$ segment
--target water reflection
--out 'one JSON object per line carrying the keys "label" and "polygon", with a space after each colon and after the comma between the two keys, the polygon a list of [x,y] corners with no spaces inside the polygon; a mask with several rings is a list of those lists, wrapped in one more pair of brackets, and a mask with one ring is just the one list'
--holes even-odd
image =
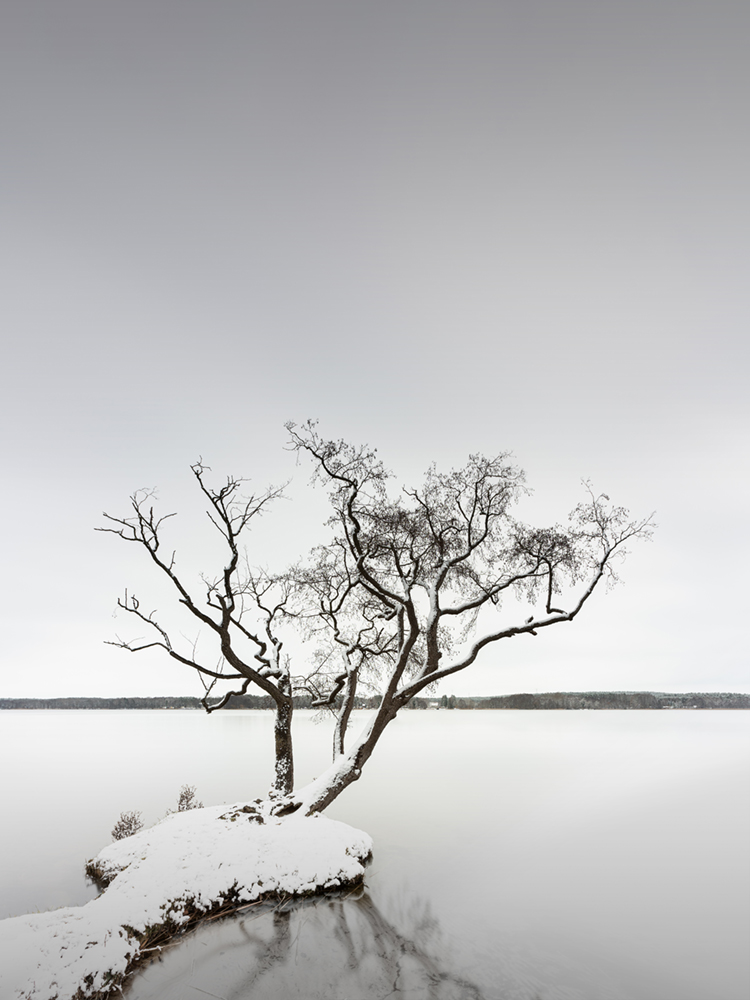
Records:
{"label": "water reflection", "polygon": [[166,1000],[206,995],[224,1000],[256,1000],[268,997],[304,997],[310,1000],[380,1000],[386,998],[418,1000],[488,1000],[480,989],[458,968],[428,903],[413,894],[405,894],[386,908],[394,914],[387,916],[366,891],[342,897],[321,897],[308,901],[250,908],[235,916],[202,926],[135,976],[127,996],[132,1000]]}

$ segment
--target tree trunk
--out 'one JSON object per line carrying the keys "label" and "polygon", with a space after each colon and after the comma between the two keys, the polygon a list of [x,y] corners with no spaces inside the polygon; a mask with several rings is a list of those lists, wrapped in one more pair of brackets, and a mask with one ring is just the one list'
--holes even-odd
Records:
{"label": "tree trunk", "polygon": [[395,717],[401,706],[389,701],[383,703],[377,713],[351,750],[345,754],[339,754],[324,773],[290,797],[291,801],[283,809],[284,814],[300,810],[303,815],[310,815],[324,811],[350,784],[359,779],[362,769],[369,758],[388,723]]}
{"label": "tree trunk", "polygon": [[293,792],[294,784],[294,767],[293,748],[291,728],[293,712],[293,705],[291,694],[283,692],[287,696],[282,700],[277,701],[274,733],[275,739],[275,777],[273,787],[273,791],[277,794],[288,796]]}
{"label": "tree trunk", "polygon": [[341,707],[338,714],[334,731],[333,744],[333,761],[339,755],[345,753],[345,742],[347,729],[351,713],[354,707],[357,684],[357,669],[354,669],[348,677]]}

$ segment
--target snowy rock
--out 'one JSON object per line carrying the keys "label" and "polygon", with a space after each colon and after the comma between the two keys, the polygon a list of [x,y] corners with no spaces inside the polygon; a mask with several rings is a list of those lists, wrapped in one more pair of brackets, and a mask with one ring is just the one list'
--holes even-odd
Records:
{"label": "snowy rock", "polygon": [[109,885],[102,895],[83,906],[0,920],[0,996],[5,1000],[71,1000],[113,991],[162,930],[175,933],[202,914],[225,903],[246,904],[266,898],[305,895],[361,882],[372,844],[367,834],[321,816],[306,817],[295,814],[283,819],[268,817],[261,823],[256,812],[242,803],[172,814],[153,827],[109,845],[90,863]]}

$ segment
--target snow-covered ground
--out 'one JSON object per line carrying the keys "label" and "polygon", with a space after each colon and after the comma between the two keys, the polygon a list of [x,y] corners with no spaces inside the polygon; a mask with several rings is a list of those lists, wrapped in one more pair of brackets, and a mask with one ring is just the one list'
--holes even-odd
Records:
{"label": "snow-covered ground", "polygon": [[144,946],[139,939],[146,929],[170,921],[179,926],[186,925],[195,911],[206,911],[228,898],[249,903],[274,894],[282,897],[338,888],[360,881],[373,844],[366,834],[340,822],[318,816],[304,817],[296,814],[280,819],[267,817],[263,823],[241,803],[234,806],[218,806],[172,814],[153,827],[110,845],[93,860],[101,873],[114,880],[100,896],[81,907],[65,907],[54,911],[9,918],[0,922],[0,996],[5,1000],[71,1000],[80,988],[80,997],[90,997],[118,983]]}

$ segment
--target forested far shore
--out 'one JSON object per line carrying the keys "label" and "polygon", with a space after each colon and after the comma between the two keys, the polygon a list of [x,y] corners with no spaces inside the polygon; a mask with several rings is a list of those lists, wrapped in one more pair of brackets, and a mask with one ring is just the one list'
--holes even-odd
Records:
{"label": "forested far shore", "polygon": [[[470,697],[443,696],[430,698],[414,697],[408,707],[417,710],[617,710],[702,709],[750,709],[750,694],[724,693],[604,692],[588,692],[524,693],[500,696]],[[108,698],[77,697],[57,698],[0,698],[0,709],[87,709],[91,710],[154,709],[202,710],[203,705],[197,697],[182,696],[178,697],[130,697]],[[226,709],[272,709],[276,706],[269,696],[233,696]],[[380,697],[356,698],[355,709],[377,709]],[[294,696],[294,708],[307,709],[314,707],[310,696]]]}

